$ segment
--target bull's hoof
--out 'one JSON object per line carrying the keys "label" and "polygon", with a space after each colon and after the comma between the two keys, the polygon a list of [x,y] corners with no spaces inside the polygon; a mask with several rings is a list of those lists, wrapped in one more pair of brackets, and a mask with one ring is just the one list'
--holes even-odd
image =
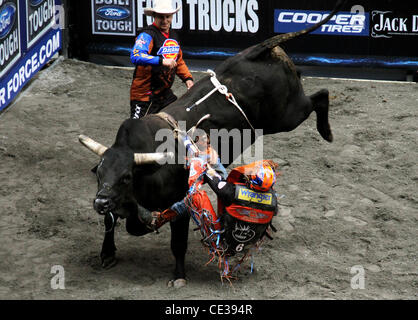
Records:
{"label": "bull's hoof", "polygon": [[113,267],[117,264],[117,258],[116,260],[115,255],[111,256],[105,257],[102,258],[102,265],[101,265],[103,269],[109,269]]}
{"label": "bull's hoof", "polygon": [[186,286],[187,284],[187,280],[185,279],[178,279],[174,280],[170,280],[167,284],[168,287],[171,288],[173,287],[174,288],[178,289]]}

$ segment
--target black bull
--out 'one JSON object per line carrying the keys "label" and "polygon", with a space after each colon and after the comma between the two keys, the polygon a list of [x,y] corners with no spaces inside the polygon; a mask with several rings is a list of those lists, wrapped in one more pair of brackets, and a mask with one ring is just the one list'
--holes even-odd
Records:
{"label": "black bull", "polygon": [[[115,262],[114,226],[117,218],[125,218],[127,232],[137,237],[150,232],[138,218],[138,212],[142,212],[144,208],[153,211],[167,208],[184,197],[188,189],[187,182],[188,173],[182,164],[159,165],[151,162],[140,164],[134,161],[135,154],[154,153],[161,143],[155,139],[158,129],[171,129],[170,125],[161,118],[151,115],[138,120],[128,119],[122,123],[113,146],[108,148],[94,142],[89,148],[102,157],[97,169],[98,191],[94,204],[95,211],[105,216],[106,231],[101,253],[102,266],[106,268],[112,266]],[[215,71],[220,82],[232,93],[254,127],[261,129],[267,134],[290,131],[298,127],[315,110],[317,117],[317,130],[324,139],[331,142],[332,135],[328,119],[328,91],[324,89],[308,97],[304,93],[300,79],[293,63],[278,45],[282,42],[312,31],[328,21],[338,10],[341,0],[332,13],[323,21],[312,27],[299,32],[276,36],[247,49],[222,63]],[[199,81],[184,95],[176,101],[162,110],[179,121],[185,121],[188,129],[197,123],[204,115],[211,114],[210,118],[202,123],[200,128],[208,132],[212,129],[240,130],[249,129],[249,125],[243,116],[224,96],[217,92],[197,107],[187,113],[186,108],[191,106],[214,88],[208,76]],[[171,223],[171,248],[176,260],[174,279],[182,281],[185,277],[185,257],[188,239],[189,219],[183,219]]]}

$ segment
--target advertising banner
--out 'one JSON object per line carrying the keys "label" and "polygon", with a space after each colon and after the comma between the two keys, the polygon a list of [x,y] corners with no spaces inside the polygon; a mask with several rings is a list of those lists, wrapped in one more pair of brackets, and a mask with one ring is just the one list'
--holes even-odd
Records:
{"label": "advertising banner", "polygon": [[8,72],[13,65],[21,56],[20,26],[19,21],[20,21],[19,12],[19,0],[9,1],[0,1],[0,74],[0,78]]}
{"label": "advertising banner", "polygon": [[[330,21],[323,25],[311,34],[346,36],[369,36],[369,13],[338,12],[338,14],[332,17]],[[299,31],[307,28],[325,19],[329,15],[330,11],[291,10],[287,10],[275,9],[275,22],[274,29],[275,33],[285,33]]]}
{"label": "advertising banner", "polygon": [[[347,0],[341,10],[328,22],[313,32],[281,44],[289,55],[300,57],[300,63],[309,63],[314,59],[318,64],[331,62],[330,57],[341,57],[332,61],[336,64],[373,66],[377,65],[392,68],[415,68],[418,64],[417,49],[410,43],[415,43],[418,35],[418,7],[404,1],[380,0],[361,1],[355,0]],[[182,7],[173,17],[172,28],[178,31],[185,58],[224,59],[242,50],[279,34],[300,31],[324,19],[336,5],[337,0],[324,0],[318,1],[300,0],[171,0],[174,7]],[[78,4],[77,11],[79,29],[77,33],[77,47],[84,57],[94,54],[129,55],[135,41],[135,37],[142,27],[152,24],[153,18],[144,14],[145,8],[152,7],[153,0],[91,0]],[[130,37],[125,37],[125,23],[117,34],[108,34],[103,30],[99,33],[94,27],[92,32],[85,32],[92,27],[104,26],[102,22],[86,20],[85,13],[95,19],[101,20],[112,15],[121,19],[128,16],[133,9],[136,13],[129,17],[135,20],[135,30]],[[110,28],[111,24],[107,22],[106,27]],[[402,56],[406,59],[396,59]]]}
{"label": "advertising banner", "polygon": [[27,0],[26,3],[26,20],[27,32],[27,43],[29,48],[40,38],[47,32],[51,29],[55,23],[55,0]]}
{"label": "advertising banner", "polygon": [[92,12],[92,33],[95,34],[109,35],[128,36],[134,36],[136,29],[135,0],[91,0]]}
{"label": "advertising banner", "polygon": [[[182,7],[175,15],[172,24],[173,29],[186,29],[192,31],[206,31],[217,32],[221,31],[228,32],[251,33],[255,33],[259,31],[259,26],[260,22],[258,14],[260,7],[260,0],[189,0],[185,1],[177,0],[171,0],[175,8]],[[152,23],[152,17],[144,16],[144,8],[151,7],[152,0],[137,0],[138,14],[138,28],[141,28]]]}
{"label": "advertising banner", "polygon": [[0,111],[6,108],[33,76],[46,65],[55,54],[58,53],[62,46],[62,35],[60,27],[59,15],[59,11],[62,10],[60,1],[56,0],[5,0],[7,1],[0,0],[0,62],[1,66],[0,77]]}
{"label": "advertising banner", "polygon": [[[415,14],[411,13],[404,14],[396,13],[392,11],[385,11],[375,10],[371,12],[372,18],[372,27],[371,36],[374,38],[390,38],[398,36],[418,36],[418,7],[415,12]],[[417,37],[415,41],[418,41]]]}

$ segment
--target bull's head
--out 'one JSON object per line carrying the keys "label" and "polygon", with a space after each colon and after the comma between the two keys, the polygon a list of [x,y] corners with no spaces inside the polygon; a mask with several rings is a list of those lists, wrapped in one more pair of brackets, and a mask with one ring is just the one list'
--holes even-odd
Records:
{"label": "bull's head", "polygon": [[86,136],[80,134],[79,140],[84,146],[102,158],[97,168],[96,172],[98,183],[98,191],[94,203],[94,208],[99,214],[104,215],[110,212],[115,213],[122,217],[127,217],[129,209],[124,207],[131,205],[135,202],[133,195],[133,166],[159,163],[165,159],[173,157],[173,153],[136,153],[126,148],[118,148],[116,147],[108,148]]}

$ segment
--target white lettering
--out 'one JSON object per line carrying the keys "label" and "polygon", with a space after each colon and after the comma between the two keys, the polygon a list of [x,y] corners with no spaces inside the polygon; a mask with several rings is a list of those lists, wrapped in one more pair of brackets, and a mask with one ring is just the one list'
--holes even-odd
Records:
{"label": "white lettering", "polygon": [[309,23],[315,24],[321,21],[322,19],[322,14],[313,13],[308,16],[307,21]]}
{"label": "white lettering", "polygon": [[22,85],[25,81],[25,77],[24,75],[25,71],[24,66],[21,66],[19,70],[19,86],[23,86]]}
{"label": "white lettering", "polygon": [[405,32],[409,31],[407,29],[406,22],[407,24],[407,18],[400,18],[399,25],[399,31],[403,31]]}
{"label": "white lettering", "polygon": [[54,53],[60,46],[60,34],[58,31],[54,36],[53,34],[52,41],[52,46]]}
{"label": "white lettering", "polygon": [[[366,17],[360,14],[356,15],[340,14],[330,19],[336,23],[332,25],[328,24],[321,26],[321,32],[328,32],[361,33],[365,27],[365,23]],[[278,22],[283,23],[314,24],[318,23],[328,17],[329,14],[314,13],[296,12],[280,12],[277,18]]]}
{"label": "white lettering", "polygon": [[95,0],[95,4],[101,4],[114,5],[129,6],[129,1],[131,0]]}
{"label": "white lettering", "polygon": [[242,0],[242,2],[240,1],[236,1],[236,31],[239,32],[246,32],[249,30],[247,29],[246,10],[247,0]]}
{"label": "white lettering", "polygon": [[27,79],[30,78],[32,73],[31,68],[31,61],[29,58],[26,62],[25,67],[25,74]]}
{"label": "white lettering", "polygon": [[412,19],[413,23],[412,28],[412,32],[418,32],[418,15],[413,15]]}
{"label": "white lettering", "polygon": [[55,5],[53,0],[49,0],[43,3],[43,5],[38,7],[32,14],[30,14],[28,18],[29,22],[29,35],[32,36],[44,25],[46,25],[49,21],[55,24],[55,20],[53,19],[55,15]]}
{"label": "white lettering", "polygon": [[379,32],[382,31],[384,23],[384,17],[381,13],[380,18],[380,23],[374,25],[374,29]]}
{"label": "white lettering", "polygon": [[197,3],[197,0],[187,0],[187,2],[189,5],[190,23],[190,30],[195,30],[196,28],[195,8],[195,7]]}
{"label": "white lettering", "polygon": [[14,30],[7,38],[0,43],[0,66],[2,66],[10,60],[15,54],[19,49],[19,43],[18,30]]}
{"label": "white lettering", "polygon": [[215,31],[219,31],[223,28],[226,32],[250,32],[254,33],[258,31],[259,27],[259,19],[256,12],[259,8],[257,0],[186,0],[189,7],[190,30]]}
{"label": "white lettering", "polygon": [[13,79],[10,79],[7,84],[7,96],[9,100],[11,98],[12,88],[13,83]]}
{"label": "white lettering", "polygon": [[5,99],[5,95],[6,91],[4,87],[3,86],[0,90],[0,105],[5,105],[6,103]]}
{"label": "white lettering", "polygon": [[234,13],[235,7],[234,9],[234,4],[232,0],[225,0],[223,4],[223,22],[225,31],[230,32],[234,30],[234,26],[235,26],[233,18],[229,18],[229,13]]}
{"label": "white lettering", "polygon": [[221,0],[217,0],[215,1],[211,1],[210,5],[211,5],[210,11],[211,13],[211,27],[213,31],[220,31],[222,27],[222,4]]}
{"label": "white lettering", "polygon": [[199,30],[205,30],[205,31],[209,30],[209,1],[207,0],[200,0],[198,3],[198,8],[199,26]]}
{"label": "white lettering", "polygon": [[39,64],[37,58],[37,53],[34,53],[31,59],[32,59],[32,73],[35,73],[37,70],[39,66]]}
{"label": "white lettering", "polygon": [[353,25],[364,26],[366,17],[364,15],[358,14],[351,17],[350,25]]}
{"label": "white lettering", "polygon": [[52,54],[52,41],[51,39],[47,41],[46,48],[46,52],[47,58],[50,58]]}
{"label": "white lettering", "polygon": [[349,20],[351,17],[351,15],[341,14],[337,16],[336,21],[337,24],[345,25],[349,24]]}
{"label": "white lettering", "polygon": [[259,20],[258,16],[255,11],[256,11],[259,9],[258,5],[258,1],[254,0],[249,0],[248,5],[248,14],[251,20],[248,21],[248,29],[251,33],[255,33],[258,32],[259,28]]}
{"label": "white lettering", "polygon": [[[173,29],[181,29],[183,26],[183,12],[181,8],[173,17],[172,26]],[[173,2],[173,6],[176,7],[178,7],[182,5],[182,1],[180,0],[174,0]]]}
{"label": "white lettering", "polygon": [[45,46],[42,46],[39,53],[39,59],[41,64],[43,64],[44,63],[46,59],[45,52]]}
{"label": "white lettering", "polygon": [[100,20],[96,20],[97,28],[98,31],[111,31],[128,32],[132,32],[132,28],[133,26],[131,21],[116,21]]}
{"label": "white lettering", "polygon": [[13,91],[16,92],[18,91],[19,87],[19,73],[15,73],[13,77]]}

